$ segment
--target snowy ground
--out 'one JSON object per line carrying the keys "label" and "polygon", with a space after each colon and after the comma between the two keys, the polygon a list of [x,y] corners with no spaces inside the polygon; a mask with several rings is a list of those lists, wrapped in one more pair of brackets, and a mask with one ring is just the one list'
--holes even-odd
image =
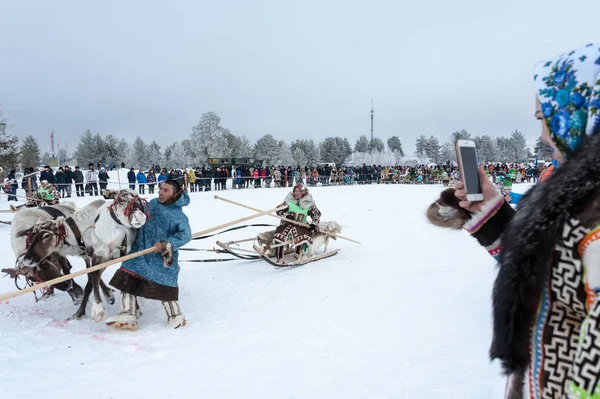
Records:
{"label": "snowy ground", "polygon": [[[374,186],[320,187],[311,189],[325,220],[336,220],[344,225],[343,235],[362,241],[362,246],[338,239],[331,247],[342,248],[338,256],[298,268],[277,270],[262,261],[240,261],[217,263],[183,263],[180,278],[180,302],[189,324],[181,330],[166,330],[164,311],[158,302],[146,301],[138,332],[116,331],[90,321],[64,321],[76,310],[67,294],[59,292],[53,297],[36,304],[31,293],[0,304],[0,397],[14,399],[42,396],[52,398],[103,398],[330,398],[501,398],[504,386],[497,364],[489,364],[487,353],[491,337],[490,294],[495,272],[493,259],[466,234],[438,229],[425,223],[424,210],[443,188],[439,186]],[[191,193],[192,204],[185,209],[194,232],[253,213],[212,198],[213,193]],[[263,209],[274,208],[284,197],[288,189],[251,189],[219,191],[219,195]],[[211,248],[215,241],[250,237],[260,231],[256,227],[190,243],[188,247]],[[14,262],[10,241],[10,226],[0,225],[0,245],[7,267]],[[228,257],[208,252],[182,252],[182,259]],[[12,279],[0,278],[0,294],[15,291]],[[103,275],[107,282],[118,266],[112,266]],[[92,197],[73,198],[80,206],[90,201]],[[119,311],[117,304],[107,307],[108,316]],[[255,222],[276,223],[276,219],[262,217]],[[72,259],[76,269],[83,267],[81,260]],[[0,214],[0,220],[9,220],[12,214]],[[0,209],[9,208],[3,196]],[[86,278],[77,278],[83,286]]]}

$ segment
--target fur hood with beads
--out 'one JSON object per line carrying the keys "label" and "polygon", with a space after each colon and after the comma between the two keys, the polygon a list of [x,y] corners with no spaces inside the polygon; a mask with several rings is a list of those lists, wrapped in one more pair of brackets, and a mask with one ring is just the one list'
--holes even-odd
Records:
{"label": "fur hood with beads", "polygon": [[293,192],[289,192],[286,196],[284,203],[288,204],[286,203],[292,202],[299,206],[303,209],[307,209],[311,207],[311,206],[315,204],[312,195],[309,193],[306,194],[298,200],[294,198]]}

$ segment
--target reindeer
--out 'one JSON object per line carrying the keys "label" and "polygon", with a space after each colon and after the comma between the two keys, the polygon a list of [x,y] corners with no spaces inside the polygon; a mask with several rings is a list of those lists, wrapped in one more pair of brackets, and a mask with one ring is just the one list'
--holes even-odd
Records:
{"label": "reindeer", "polygon": [[[57,205],[34,208],[27,208],[19,210],[14,216],[11,225],[11,244],[16,260],[16,267],[13,269],[2,269],[2,271],[7,273],[12,277],[23,276],[27,279],[33,281],[47,281],[70,273],[72,266],[66,257],[57,253],[50,257],[46,258],[33,267],[26,267],[22,265],[22,258],[28,246],[27,234],[20,234],[20,232],[29,231],[38,222],[55,219],[59,217],[69,217],[79,209],[72,203],[64,203]],[[66,292],[70,295],[75,304],[80,304],[83,296],[83,290],[74,280],[70,280],[53,286],[53,287]]]}
{"label": "reindeer", "polygon": [[[18,234],[28,237],[29,244],[21,262],[26,267],[37,265],[52,254],[81,256],[89,267],[123,255],[130,249],[139,228],[146,223],[146,202],[134,191],[127,189],[114,192],[113,203],[106,207],[104,200],[97,200],[66,218],[60,217],[53,220],[44,220],[37,223],[30,229]],[[114,291],[106,286],[101,278],[102,270],[89,274],[80,307],[71,319],[83,319],[86,314],[86,306],[93,288],[94,292],[94,303],[92,307],[92,319],[95,323],[104,319],[104,304],[100,296],[100,287],[109,303],[114,304]]]}

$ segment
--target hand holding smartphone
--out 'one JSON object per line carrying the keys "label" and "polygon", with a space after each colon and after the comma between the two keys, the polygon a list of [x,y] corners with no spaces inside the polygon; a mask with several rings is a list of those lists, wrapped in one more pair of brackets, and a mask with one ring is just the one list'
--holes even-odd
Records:
{"label": "hand holding smartphone", "polygon": [[457,140],[456,145],[456,152],[458,165],[461,179],[465,185],[467,194],[466,196],[466,200],[475,202],[484,200],[482,185],[480,178],[475,142],[471,140]]}

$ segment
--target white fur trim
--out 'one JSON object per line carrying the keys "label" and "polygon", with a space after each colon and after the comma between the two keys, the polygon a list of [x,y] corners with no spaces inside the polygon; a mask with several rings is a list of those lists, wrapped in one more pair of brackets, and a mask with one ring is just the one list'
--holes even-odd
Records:
{"label": "white fur trim", "polygon": [[94,302],[92,306],[92,313],[91,315],[93,322],[100,322],[104,320],[105,314],[105,310],[103,302],[99,302],[99,303]]}
{"label": "white fur trim", "polygon": [[437,214],[444,220],[452,220],[456,218],[458,213],[458,210],[452,206],[448,206],[438,205],[437,210]]}
{"label": "white fur trim", "polygon": [[587,246],[583,255],[583,260],[586,273],[586,279],[588,286],[592,289],[596,291],[600,291],[600,241],[595,241]]}
{"label": "white fur trim", "polygon": [[473,213],[473,216],[465,223],[463,229],[470,230],[478,224],[479,222],[488,218],[491,211],[498,206],[502,206],[501,202],[505,201],[504,197],[498,191],[498,195],[488,201],[484,203],[480,211]]}

